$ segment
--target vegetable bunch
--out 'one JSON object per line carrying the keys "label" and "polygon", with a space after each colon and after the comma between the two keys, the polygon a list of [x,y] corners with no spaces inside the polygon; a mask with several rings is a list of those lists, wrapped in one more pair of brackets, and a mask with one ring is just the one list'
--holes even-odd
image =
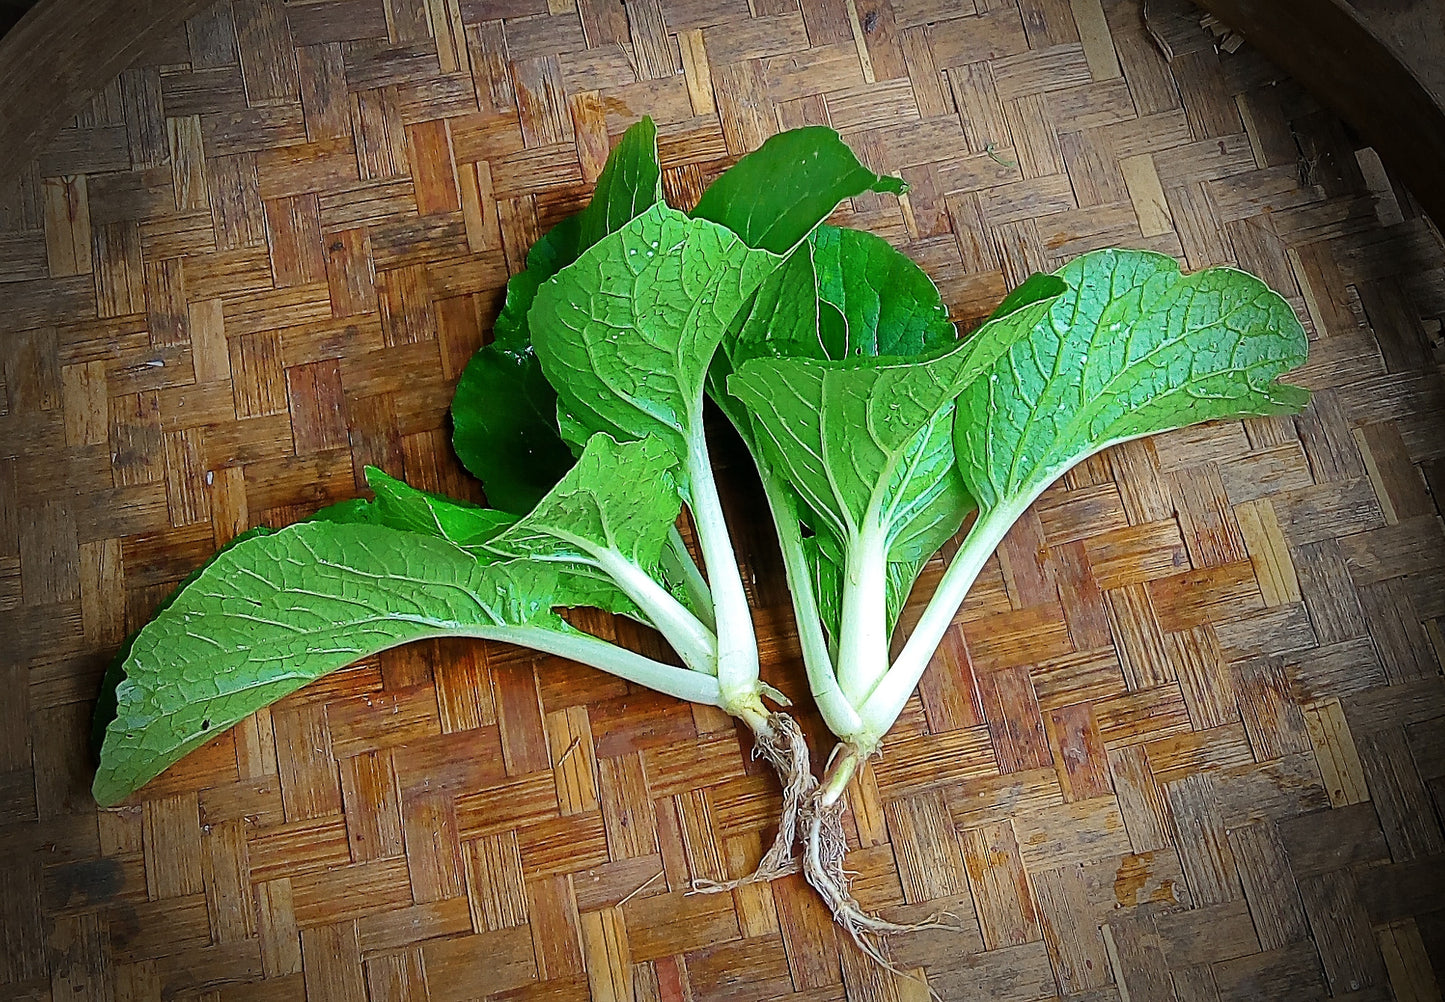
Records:
{"label": "vegetable bunch", "polygon": [[[1203,420],[1298,411],[1308,394],[1276,379],[1305,360],[1306,336],[1286,302],[1249,274],[1221,268],[1184,276],[1171,258],[1139,251],[1098,251],[1024,283],[969,337],[961,341],[931,280],[879,237],[821,222],[845,199],[866,191],[902,193],[902,181],[868,171],[829,128],[804,128],[775,136],[712,182],[690,213],[664,203],[654,125],[646,117],[620,138],[586,208],[543,235],[510,283],[492,337],[461,376],[452,408],[457,456],[483,483],[490,508],[425,493],[372,468],[365,473],[375,499],[341,502],[292,527],[245,532],[184,583],[118,655],[97,708],[97,801],[114,804],[216,733],[321,675],[389,647],[426,637],[469,636],[515,643],[575,660],[678,698],[717,706],[745,721],[784,786],[783,819],[757,877],[789,870],[800,835],[803,870],[856,940],[893,927],[863,913],[850,898],[842,869],[841,794],[898,716],[977,575],[1014,520],[1070,466],[1116,443]],[[762,701],[787,702],[760,679],[757,638],[720,500],[702,420],[707,397],[727,415],[754,457],[782,550],[812,695],[839,742],[819,783],[796,723]],[[660,631],[681,664],[652,659],[573,626],[561,613],[580,606],[626,616]],[[962,544],[905,642],[892,643],[899,614],[925,563],[967,524]]]}

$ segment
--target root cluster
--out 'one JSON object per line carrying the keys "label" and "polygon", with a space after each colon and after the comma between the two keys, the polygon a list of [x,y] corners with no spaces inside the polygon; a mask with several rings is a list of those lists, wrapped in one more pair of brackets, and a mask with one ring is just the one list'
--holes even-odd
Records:
{"label": "root cluster", "polygon": [[754,756],[764,758],[777,773],[782,789],[782,808],[776,837],[753,873],[743,878],[722,882],[694,880],[693,890],[704,893],[727,891],[746,884],[768,881],[799,870],[794,850],[799,838],[799,819],[803,807],[815,794],[818,783],[812,772],[808,746],[800,728],[794,719],[787,714],[770,712],[761,725],[754,725]]}
{"label": "root cluster", "polygon": [[[849,876],[843,865],[847,847],[842,821],[844,802],[840,795],[863,757],[850,748],[832,762],[822,785],[811,773],[809,750],[797,722],[785,714],[769,713],[764,723],[754,723],[755,742],[754,755],[766,759],[777,772],[784,792],[778,834],[753,874],[727,882],[695,881],[693,890],[712,894],[802,870],[807,882],[821,895],[838,924],[845,930],[861,952],[886,969],[901,976],[910,976],[896,969],[885,952],[882,937],[926,928],[949,927],[939,915],[920,923],[895,923],[866,912],[849,891]],[[802,851],[800,860],[794,853],[799,843]]]}
{"label": "root cluster", "polygon": [[803,872],[808,882],[824,899],[836,920],[849,934],[861,950],[881,963],[887,964],[874,939],[879,936],[913,931],[936,923],[906,924],[893,923],[866,912],[853,897],[849,889],[849,877],[843,865],[847,847],[842,825],[843,804],[840,800],[826,805],[817,797],[803,807],[805,818],[802,824],[804,841]]}

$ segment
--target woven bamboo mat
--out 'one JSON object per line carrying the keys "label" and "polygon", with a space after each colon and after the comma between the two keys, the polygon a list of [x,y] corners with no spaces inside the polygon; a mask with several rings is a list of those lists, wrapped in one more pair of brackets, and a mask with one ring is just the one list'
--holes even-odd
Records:
{"label": "woven bamboo mat", "polygon": [[[1311,330],[1311,407],[1302,417],[1210,425],[1120,447],[1076,470],[1040,500],[999,549],[880,759],[850,792],[853,888],[867,906],[904,920],[948,908],[960,929],[895,938],[891,956],[948,1000],[1439,999],[1445,968],[1445,635],[1445,437],[1440,422],[1445,260],[1438,234],[1343,128],[1248,50],[1220,57],[1186,5],[1099,0],[233,0],[197,16],[109,85],[0,198],[0,996],[52,1000],[809,1000],[922,1002],[925,989],[863,963],[796,877],[719,896],[687,896],[690,879],[745,873],[770,835],[778,794],[729,721],[557,660],[468,642],[412,646],[336,674],[222,735],[119,809],[98,813],[89,797],[88,714],[101,669],[123,635],[219,543],[252,523],[282,524],[357,491],[367,462],[426,488],[476,496],[448,450],[449,388],[494,316],[500,288],[538,233],[584,201],[612,139],[644,112],[659,121],[669,197],[685,204],[727,163],[782,127],[829,122],[876,168],[903,174],[909,196],[857,198],[841,215],[903,247],[936,278],[957,318],[976,322],[1024,275],[1100,245],[1150,246],[1198,266],[1238,262],[1283,291]],[[738,454],[723,445],[756,595],[768,679],[807,703],[780,571]]]}

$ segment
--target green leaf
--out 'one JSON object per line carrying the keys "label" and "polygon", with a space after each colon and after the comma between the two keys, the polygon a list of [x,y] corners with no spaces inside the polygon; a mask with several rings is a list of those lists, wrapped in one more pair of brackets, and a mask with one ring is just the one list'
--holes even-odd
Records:
{"label": "green leaf", "polygon": [[558,433],[555,392],[543,375],[532,348],[527,318],[539,287],[602,238],[662,200],[655,125],[646,116],[626,131],[608,158],[587,208],[557,224],[529,250],[526,269],[509,280],[504,305],[494,326],[494,341],[474,354],[460,377],[452,405],[453,445],[464,466],[483,482],[490,505],[518,515],[527,512],[562,476],[574,462],[574,453]]}
{"label": "green leaf", "polygon": [[[486,545],[519,521],[517,516],[422,491],[369,466],[366,471],[368,483],[377,498],[351,520],[442,538],[465,549],[483,561],[490,562],[537,554],[523,554],[514,547],[493,548]],[[553,601],[555,607],[593,607],[648,622],[633,601],[605,574],[588,565],[557,565],[558,579]],[[586,467],[574,467],[533,508],[554,511],[582,492],[602,487],[604,494],[619,470],[627,470],[631,457],[621,457],[613,470],[593,459]],[[659,479],[652,482],[654,491],[666,490],[672,482]],[[549,559],[563,559],[554,552]]]}
{"label": "green leaf", "polygon": [[[99,756],[106,728],[116,716],[118,702],[117,688],[126,677],[125,665],[140,631],[138,630],[128,635],[107,667],[93,713],[91,743],[92,754]],[[240,533],[224,544],[206,563],[192,571],[161,601],[156,610],[157,616],[172,606],[184,589],[194,583],[215,560],[236,546],[248,540],[272,534],[274,530],[266,526],[257,526]],[[332,509],[322,509],[313,519],[317,518]]]}
{"label": "green leaf", "polygon": [[411,640],[451,634],[481,635],[498,628],[553,621],[550,611],[554,574],[542,564],[485,564],[447,542],[371,525],[301,523],[282,530],[241,540],[211,561],[135,639],[124,666],[126,679],[118,685],[118,713],[108,727],[92,792],[102,806],[116,803],[187,753],[250,714],[319,677],[376,652]]}
{"label": "green leaf", "polygon": [[463,547],[478,547],[518,521],[516,516],[414,488],[374,467],[367,467],[365,473],[368,485],[376,496],[365,520],[388,527],[442,538]]}
{"label": "green leaf", "polygon": [[1067,291],[1067,283],[1057,276],[1039,273],[1033,273],[1023,283],[1007,295],[990,316],[990,321],[1005,316],[1027,305],[1043,300],[1055,298]]}
{"label": "green leaf", "polygon": [[[745,309],[736,316],[714,364],[712,395],[721,403],[726,402],[725,377],[738,366],[755,357],[787,357],[834,358],[828,343],[836,339],[826,337],[820,332],[818,279],[813,254],[813,241],[809,240],[800,245],[760,286]],[[837,325],[842,328],[842,316],[837,314]]]}
{"label": "green leaf", "polygon": [[678,457],[657,438],[619,443],[603,433],[592,436],[577,463],[533,511],[487,542],[486,550],[508,558],[523,558],[600,567],[611,553],[621,557],[650,575],[655,571],[661,550],[682,508],[674,476]]}
{"label": "green leaf", "polygon": [[[761,460],[748,408],[725,392],[725,379],[733,368],[755,358],[781,357],[841,360],[848,357],[913,356],[934,353],[956,342],[956,333],[935,285],[913,261],[873,234],[822,224],[789,257],[786,263],[764,283],[718,353],[709,376],[710,392],[737,427],[757,459]],[[836,639],[842,568],[829,563],[828,552],[841,556],[842,544],[806,552],[827,631]],[[904,545],[889,553],[888,628],[892,627],[922,564]],[[928,523],[932,533],[916,539],[914,545],[930,545],[929,554],[957,530],[962,515],[947,509],[949,502],[967,512],[970,503],[949,493],[934,504],[934,515],[951,515]],[[827,531],[804,505],[796,505],[809,529],[816,534]],[[765,485],[779,485],[777,478],[764,478]]]}
{"label": "green leaf", "polygon": [[656,128],[652,119],[645,116],[627,130],[611,152],[598,180],[590,203],[580,215],[579,253],[622,227],[653,205],[662,201],[661,173],[656,144]]}
{"label": "green leaf", "polygon": [[500,556],[556,565],[562,573],[556,603],[608,607],[613,595],[629,604],[624,608],[616,608],[662,630],[689,668],[716,674],[716,638],[669,588],[660,583],[659,558],[683,505],[676,482],[680,458],[656,437],[620,443],[600,432],[590,439],[576,465],[530,514],[485,544],[485,549]]}
{"label": "green leaf", "polygon": [[514,350],[520,350],[530,342],[526,319],[537,290],[544,282],[574,260],[581,251],[581,221],[579,216],[569,216],[560,221],[529,249],[524,270],[509,279],[503,306],[493,327],[494,342]]}
{"label": "green leaf", "polygon": [[806,504],[846,546],[866,532],[882,531],[891,544],[954,480],[950,432],[953,400],[977,370],[969,343],[923,360],[868,359],[831,362],[806,359],[758,359],[748,363],[729,379],[729,390],[751,410],[754,425]]}
{"label": "green leaf", "polygon": [[764,461],[781,472],[805,505],[818,540],[809,558],[813,579],[820,583],[819,615],[837,653],[837,679],[843,695],[857,705],[887,666],[887,640],[922,562],[960,527],[973,505],[954,461],[952,437],[954,397],[992,360],[1000,335],[986,328],[1006,325],[1027,330],[1050,309],[1045,300],[988,325],[971,341],[919,359],[853,357],[841,362],[793,358],[751,360],[729,378],[728,391],[748,408]]}
{"label": "green leaf", "polygon": [[[745,311],[740,314],[723,345],[726,363],[733,369],[757,357],[797,357],[838,360],[851,356],[915,356],[943,348],[957,339],[936,286],[914,262],[880,238],[865,232],[823,224],[764,282]],[[723,385],[719,377],[713,386],[715,397]]]}
{"label": "green leaf", "polygon": [[[957,400],[954,437],[959,472],[979,503],[980,513],[889,671],[859,698],[849,693],[860,720],[849,740],[869,745],[896,720],[983,566],[1015,521],[1049,484],[1075,464],[1118,442],[1210,419],[1290,413],[1307,403],[1307,391],[1277,382],[1278,376],[1305,362],[1308,339],[1287,303],[1257,278],[1232,269],[1212,269],[1184,277],[1173,259],[1145,251],[1107,250],[1080,256],[1056,274],[1068,287],[1030,327],[997,322],[982,329],[977,357],[988,360],[983,372],[966,386]],[[1005,320],[1035,309],[1031,304]]]}
{"label": "green leaf", "polygon": [[529,343],[519,349],[498,340],[475,353],[463,371],[452,404],[453,446],[464,466],[483,482],[489,504],[517,515],[527,512],[573,464],[574,457],[557,432],[555,392],[545,378]]}
{"label": "green leaf", "polygon": [[955,437],[960,471],[984,510],[1029,497],[1073,464],[1114,442],[1216,418],[1294,413],[1309,399],[1306,390],[1276,382],[1278,376],[1305,361],[1308,340],[1288,304],[1256,277],[1232,269],[1216,268],[1184,276],[1173,259],[1149,252],[1110,250],[1083,255],[1057,273],[1069,289],[1030,330],[1010,329],[1012,339],[983,376],[959,396]]}
{"label": "green leaf", "polygon": [[845,342],[828,346],[830,359],[852,356],[916,356],[954,343],[957,336],[935,284],[913,261],[879,237],[864,231],[821,225],[812,236],[819,300],[835,306],[843,318]]}
{"label": "green leaf", "polygon": [[314,513],[307,521],[333,522],[347,524],[379,524],[377,516],[371,502],[364,498],[351,498],[327,506]]}
{"label": "green leaf", "polygon": [[775,255],[751,249],[729,230],[658,204],[584,253],[576,263],[540,289],[530,315],[536,351],[549,381],[559,390],[559,401],[581,427],[622,439],[661,438],[680,458],[687,455],[687,437],[701,431],[702,385],[710,362],[733,317],[779,261]]}
{"label": "green leaf", "polygon": [[822,125],[791,130],[772,136],[757,150],[746,155],[707,188],[691,215],[724,225],[740,236],[748,246],[783,254],[792,249],[844,199],[868,190],[900,194],[907,188],[899,178],[878,175],[864,167],[835,131]]}

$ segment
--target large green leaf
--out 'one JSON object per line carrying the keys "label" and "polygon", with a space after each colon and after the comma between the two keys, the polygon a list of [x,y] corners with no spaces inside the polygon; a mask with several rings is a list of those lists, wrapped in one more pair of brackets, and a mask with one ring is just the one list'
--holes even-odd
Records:
{"label": "large green leaf", "polygon": [[494,342],[515,350],[525,347],[531,340],[527,332],[527,316],[536,293],[541,284],[576,259],[581,250],[581,214],[566,217],[539,238],[528,252],[524,269],[509,279],[503,304],[493,328]]}
{"label": "large green leaf", "polygon": [[505,557],[601,566],[609,553],[624,559],[650,575],[655,572],[660,553],[679,514],[681,502],[674,475],[679,458],[657,438],[619,443],[603,433],[591,437],[576,465],[532,511],[503,532],[488,540],[485,549]]}
{"label": "large green leaf", "polygon": [[[859,717],[847,739],[870,746],[899,715],[981,569],[1015,521],[1049,484],[1075,464],[1118,442],[1210,419],[1297,412],[1308,401],[1308,391],[1276,381],[1280,375],[1306,361],[1307,337],[1288,304],[1257,278],[1232,269],[1212,269],[1184,277],[1174,260],[1151,252],[1108,250],[1083,255],[1056,273],[1067,288],[1030,327],[986,324],[978,358],[989,359],[981,374],[964,388],[956,402],[954,440],[959,472],[979,503],[980,513],[887,674],[862,693],[848,692]],[[1010,304],[1032,300],[1058,286],[1035,277]]]}
{"label": "large green leaf", "polygon": [[556,565],[564,571],[558,589],[575,603],[606,607],[613,596],[624,598],[638,610],[620,609],[660,629],[689,667],[712,674],[717,672],[717,638],[661,580],[660,555],[673,530],[682,502],[676,481],[680,458],[656,437],[620,443],[601,432],[589,440],[576,465],[529,515],[485,544],[486,550],[503,557]]}
{"label": "large green leaf", "polygon": [[864,167],[835,131],[822,125],[785,131],[768,139],[759,149],[746,155],[707,188],[691,215],[727,226],[750,246],[781,254],[790,250],[844,199],[870,190],[900,194],[907,188],[900,179],[876,174]]}
{"label": "large green leaf", "polygon": [[778,470],[801,499],[816,534],[804,553],[817,591],[819,617],[834,646],[838,684],[845,698],[858,704],[887,665],[887,639],[922,563],[957,529],[974,506],[954,461],[952,437],[954,399],[996,356],[1002,335],[988,328],[1006,326],[1028,331],[1051,306],[1042,300],[990,323],[968,342],[918,359],[851,357],[840,362],[795,358],[757,358],[743,365],[728,381],[728,389],[748,410],[763,462]]}
{"label": "large green leaf", "polygon": [[274,533],[247,538],[220,554],[135,638],[124,665],[126,678],[117,686],[118,712],[108,727],[93,790],[99,804],[114,804],[187,753],[248,715],[321,676],[384,649],[416,639],[450,634],[487,635],[488,631],[554,619],[550,611],[555,575],[544,565],[532,563],[484,563],[447,542],[375,525],[300,523]]}
{"label": "large green leaf", "polygon": [[[742,434],[759,462],[766,461],[757,445],[748,408],[725,391],[725,380],[734,368],[754,358],[782,357],[842,360],[849,357],[918,356],[936,352],[955,342],[956,334],[936,286],[916,264],[885,241],[869,233],[822,224],[790,254],[786,264],[767,279],[729,332],[709,374],[709,390]],[[774,505],[779,511],[797,509],[817,541],[804,549],[820,612],[829,632],[836,638],[843,570],[838,563],[843,546],[805,505]],[[897,545],[889,551],[887,608],[890,631],[923,563],[910,550],[925,546],[929,554],[956,530],[962,514],[950,509],[952,496],[941,499],[934,511],[956,516],[918,523],[920,533],[926,525],[931,531],[914,539],[915,546]],[[791,491],[782,479],[764,477],[765,485],[774,490]]]}
{"label": "large green leaf", "polygon": [[[377,499],[347,513],[346,522],[376,524],[445,539],[465,549],[485,562],[541,555],[524,553],[514,546],[496,548],[486,545],[520,521],[518,517],[420,490],[369,466],[365,475]],[[571,469],[534,507],[533,515],[542,510],[555,511],[573,504],[578,496],[592,491],[610,499],[615,477],[631,475],[629,471],[647,472],[650,491],[677,494],[669,477],[629,453],[611,457],[612,464],[592,459]],[[592,561],[572,562],[554,552],[546,557],[555,562],[558,578],[552,601],[555,607],[591,607],[649,622],[633,601]]]}
{"label": "large green leaf", "polygon": [[830,358],[854,356],[916,356],[953,342],[957,336],[936,286],[917,264],[871,232],[820,225],[809,240],[813,245],[819,300],[835,307],[843,319],[842,340],[827,345]]}
{"label": "large green leaf", "polygon": [[555,420],[556,394],[545,379],[529,343],[518,348],[500,340],[482,347],[469,361],[459,381],[452,404],[453,446],[464,466],[483,482],[490,505],[517,515],[526,512],[571,466],[575,457],[558,436]]}
{"label": "large green leaf", "polygon": [[1031,329],[1008,331],[1014,337],[983,377],[965,389],[957,402],[956,445],[960,470],[984,510],[1031,496],[1065,469],[1113,442],[1216,418],[1293,413],[1307,402],[1308,391],[1276,381],[1278,376],[1305,361],[1308,340],[1288,304],[1255,276],[1222,267],[1182,276],[1175,260],[1151,252],[1110,250],[1083,255],[1057,273],[1069,289]]}
{"label": "large green leaf", "polygon": [[[117,689],[126,676],[125,666],[140,631],[136,630],[127,636],[107,667],[92,715],[91,752],[99,757],[106,729],[116,715],[118,702]],[[176,600],[183,590],[196,581],[211,563],[234,547],[250,539],[271,534],[275,531],[266,526],[257,526],[240,533],[227,542],[204,564],[194,570],[163,599],[156,609],[156,615],[166,611]]]}
{"label": "large green leaf", "polygon": [[850,546],[864,534],[881,532],[889,542],[906,529],[915,515],[927,511],[940,492],[955,491],[961,504],[968,501],[955,475],[950,437],[953,400],[976,371],[969,344],[935,357],[921,360],[873,359],[832,362],[803,359],[757,359],[745,365],[729,379],[729,390],[750,409],[754,426],[807,505],[837,539]]}
{"label": "large green leaf", "polygon": [[657,205],[588,250],[570,267],[540,288],[530,316],[535,347],[546,377],[558,390],[560,402],[581,427],[621,439],[662,438],[679,458],[688,455],[688,437],[700,434],[703,382],[714,353],[735,313],[780,261],[774,254],[751,249],[727,228]]}
{"label": "large green leaf", "polygon": [[646,116],[624,133],[605,165],[588,206],[576,216],[568,217],[543,236],[529,251],[526,268],[509,281],[504,304],[494,326],[494,341],[475,353],[460,377],[452,405],[454,446],[464,466],[483,481],[490,505],[518,515],[527,512],[573,464],[575,456],[558,434],[555,392],[543,375],[532,348],[527,318],[538,288],[595,243],[662,199],[655,126]]}
{"label": "large green leaf", "polygon": [[793,357],[840,360],[852,356],[917,356],[935,351],[955,341],[956,333],[937,288],[917,264],[880,238],[866,232],[822,224],[790,255],[784,265],[768,277],[730,330],[715,366],[727,368],[714,373],[713,394],[722,397],[724,375],[754,357]]}

